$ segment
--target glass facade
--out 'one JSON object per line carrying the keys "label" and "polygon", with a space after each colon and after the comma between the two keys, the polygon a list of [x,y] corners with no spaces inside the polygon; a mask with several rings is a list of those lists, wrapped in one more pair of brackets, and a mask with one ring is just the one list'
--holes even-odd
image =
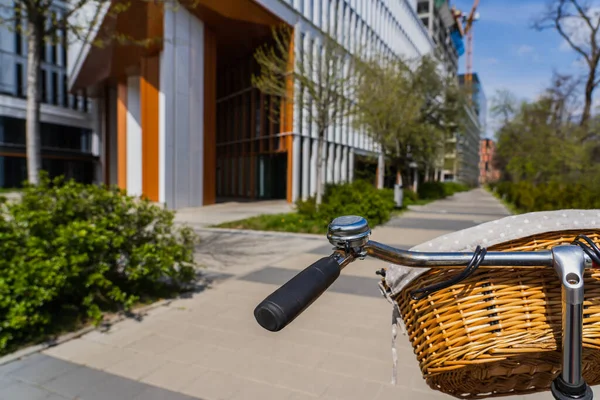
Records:
{"label": "glass facade", "polygon": [[[42,168],[52,176],[62,175],[83,182],[93,182],[96,159],[92,154],[91,142],[92,130],[72,126],[41,123],[41,138]],[[48,105],[67,108],[85,113],[91,112],[85,92],[68,93],[66,69],[67,61],[67,36],[65,30],[58,30],[54,38],[45,43],[41,56],[41,74],[39,79],[41,102]],[[12,29],[8,26],[0,27],[0,83],[0,95],[21,99],[25,99],[27,92],[27,61],[28,53],[26,37],[21,33],[24,19],[16,12]],[[0,188],[19,188],[27,177],[25,120],[6,114],[0,117]],[[65,12],[59,7],[54,10],[56,17],[60,19]],[[18,107],[22,102],[12,102]]]}
{"label": "glass facade", "polygon": [[220,66],[217,73],[217,194],[219,198],[240,197],[263,199],[286,199],[287,167],[287,156],[286,137],[282,135],[282,123],[281,102],[274,97],[264,94],[252,87],[251,78],[257,67],[251,54],[232,65]]}
{"label": "glass facade", "polygon": [[[48,172],[51,177],[63,175],[69,179],[74,179],[81,182],[90,183],[94,181],[95,158],[91,153],[91,131],[86,129],[42,123],[41,130],[42,169]],[[19,188],[27,177],[27,171],[25,153],[25,120],[9,117],[0,117],[0,188]]]}

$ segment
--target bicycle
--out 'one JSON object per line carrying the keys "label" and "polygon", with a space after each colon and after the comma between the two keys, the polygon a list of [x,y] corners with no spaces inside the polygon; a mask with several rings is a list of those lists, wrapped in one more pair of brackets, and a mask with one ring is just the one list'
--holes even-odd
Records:
{"label": "bicycle", "polygon": [[[431,388],[462,398],[477,398],[528,393],[548,389],[544,380],[551,376],[550,391],[556,400],[591,400],[594,394],[582,374],[595,369],[591,367],[583,371],[583,361],[589,366],[594,360],[583,359],[584,301],[584,275],[587,269],[600,267],[600,251],[595,243],[585,235],[579,235],[569,244],[555,246],[548,250],[534,251],[489,251],[479,246],[472,252],[417,252],[398,249],[370,240],[371,231],[366,220],[357,216],[345,216],[334,219],[328,227],[327,238],[333,246],[333,254],[317,261],[265,298],[254,310],[255,319],[266,330],[276,332],[286,327],[320,296],[340,275],[341,270],[354,261],[370,256],[391,263],[413,268],[431,268],[431,274],[422,281],[405,287],[400,295],[396,293],[395,301],[401,303],[402,315],[411,331],[411,341]],[[540,337],[542,356],[534,355],[537,347],[518,343],[527,335],[514,336],[507,355],[494,355],[494,341],[501,337],[498,325],[505,301],[499,293],[492,294],[492,289],[503,290],[490,287],[490,283],[466,287],[463,283],[478,270],[488,270],[490,275],[504,270],[510,272],[526,269],[540,270],[551,266],[558,276],[560,284],[560,297],[561,333],[556,332],[554,337],[563,336],[559,371],[555,371],[556,365],[552,366],[553,352],[545,352],[553,346]],[[431,328],[428,334],[441,329],[437,324],[449,329],[454,323],[436,321],[427,304],[433,304],[437,313],[446,306],[455,306],[454,299],[462,296],[472,299],[470,304],[476,304],[475,318],[487,319],[489,326],[484,326],[477,340],[487,340],[486,349],[492,349],[490,354],[465,354],[451,363],[434,359],[445,349],[452,347],[444,343],[424,343],[419,339],[425,336],[420,327],[423,323]],[[527,372],[538,385],[522,382],[507,386],[508,379],[532,366],[535,370]],[[471,377],[473,371],[490,375],[486,389],[468,391],[465,386],[484,378]],[[481,370],[471,369],[468,383],[464,383],[464,375],[456,382],[446,383],[456,378],[453,372],[472,364]],[[545,307],[553,307],[552,295],[535,295]],[[377,272],[383,277],[381,287],[389,292],[386,269]],[[450,288],[454,291],[443,294],[445,301],[433,300],[434,294]],[[518,358],[515,368],[514,353],[524,352],[526,357]],[[442,270],[453,277],[442,282]],[[509,377],[495,375],[499,370]],[[554,326],[550,320],[546,333]],[[432,345],[437,351],[429,351]],[[457,267],[466,267],[458,272]],[[430,367],[437,362],[437,368]]]}

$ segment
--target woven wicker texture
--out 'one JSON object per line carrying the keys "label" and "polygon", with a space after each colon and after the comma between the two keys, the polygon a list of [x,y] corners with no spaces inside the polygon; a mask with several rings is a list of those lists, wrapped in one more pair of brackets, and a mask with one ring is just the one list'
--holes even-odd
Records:
{"label": "woven wicker texture", "polygon": [[[459,272],[459,270],[431,270],[414,280],[394,299],[399,305],[405,325],[423,374],[430,387],[460,398],[479,398],[521,394],[547,390],[561,369],[561,285],[552,268],[533,268],[523,269],[499,268],[495,269],[481,269],[459,284],[439,291],[422,300],[416,301],[409,298],[411,290],[442,281]],[[584,355],[583,376],[590,385],[600,383],[600,270],[587,270],[585,276],[584,327]],[[490,251],[537,251],[563,244],[570,244],[578,234],[585,234],[596,243],[600,243],[600,230],[552,232],[491,246]]]}

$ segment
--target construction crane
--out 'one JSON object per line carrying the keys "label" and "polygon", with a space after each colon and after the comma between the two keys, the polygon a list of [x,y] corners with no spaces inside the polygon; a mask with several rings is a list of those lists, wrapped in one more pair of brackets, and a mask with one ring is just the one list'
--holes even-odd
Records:
{"label": "construction crane", "polygon": [[[467,57],[466,62],[465,87],[470,95],[472,92],[473,56],[473,22],[479,19],[479,16],[477,12],[477,8],[479,4],[479,0],[475,0],[468,16],[453,6],[451,11],[461,36],[466,38],[467,43],[466,48],[466,53]],[[471,101],[471,96],[469,96],[469,101]]]}

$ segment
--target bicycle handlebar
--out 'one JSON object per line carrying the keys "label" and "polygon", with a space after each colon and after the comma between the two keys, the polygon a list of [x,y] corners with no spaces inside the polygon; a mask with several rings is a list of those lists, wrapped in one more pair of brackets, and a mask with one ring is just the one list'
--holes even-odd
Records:
{"label": "bicycle handlebar", "polygon": [[[474,254],[469,252],[449,252],[439,253],[418,252],[402,250],[369,240],[370,232],[367,221],[363,217],[346,216],[337,218],[329,225],[327,237],[335,248],[331,256],[320,259],[302,271],[263,300],[254,310],[255,319],[264,329],[274,332],[280,331],[311,305],[339,276],[342,269],[354,260],[368,256],[392,263],[413,267],[430,268],[452,268],[468,265]],[[535,252],[487,252],[479,268],[524,267],[552,267],[554,260],[552,251],[546,250]],[[585,256],[586,268],[592,265],[590,257]]]}

